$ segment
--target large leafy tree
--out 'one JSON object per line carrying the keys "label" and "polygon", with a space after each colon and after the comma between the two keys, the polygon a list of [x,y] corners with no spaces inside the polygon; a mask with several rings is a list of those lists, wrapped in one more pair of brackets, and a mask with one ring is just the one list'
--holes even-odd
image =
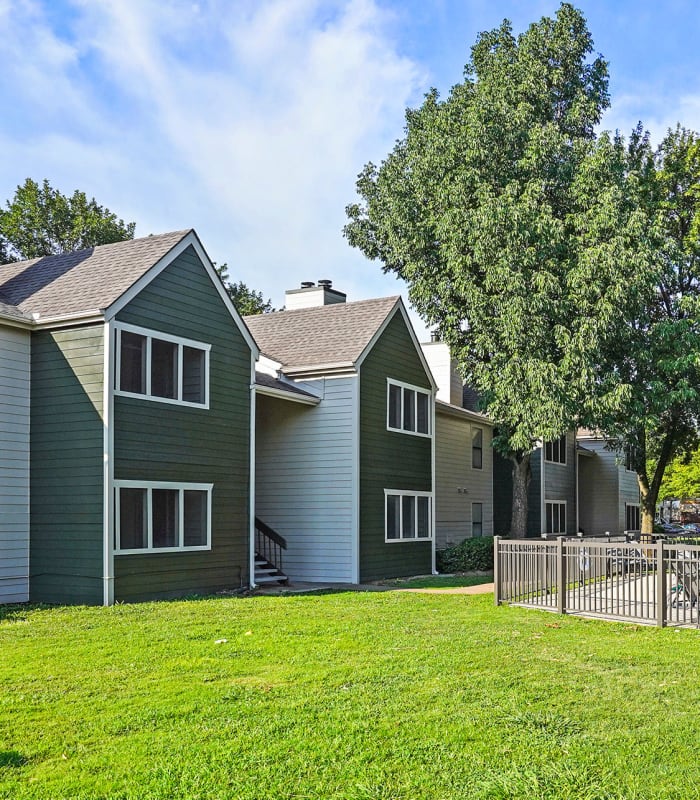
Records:
{"label": "large leafy tree", "polygon": [[[407,111],[405,134],[379,168],[368,163],[356,184],[362,202],[349,205],[346,233],[350,243],[407,281],[411,302],[450,346],[466,380],[479,389],[484,405],[499,426],[494,446],[512,461],[513,487],[512,535],[525,536],[530,455],[537,441],[555,439],[594,410],[591,388],[598,375],[599,354],[625,296],[625,287],[646,275],[645,230],[631,193],[625,149],[619,139],[595,138],[594,129],[608,104],[607,67],[601,56],[591,60],[592,39],[581,13],[565,2],[554,19],[545,17],[516,38],[508,22],[478,37],[463,82],[454,87],[445,101],[432,89],[419,109]],[[619,387],[614,381],[594,395],[602,405],[614,405]]]}
{"label": "large leafy tree", "polygon": [[686,456],[680,456],[676,458],[667,466],[659,492],[659,500],[675,499],[686,500],[700,497],[700,447]]}
{"label": "large leafy tree", "polygon": [[125,223],[108,209],[98,204],[94,198],[88,200],[85,193],[77,190],[68,197],[50,186],[46,178],[41,185],[29,178],[18,187],[13,198],[0,213],[0,239],[4,245],[0,252],[5,261],[41,257],[134,238],[135,223]]}
{"label": "large leafy tree", "polygon": [[597,423],[619,446],[629,448],[639,479],[642,509],[642,531],[650,534],[666,468],[674,457],[684,460],[698,443],[700,412],[700,138],[693,132],[678,127],[668,133],[655,152],[639,129],[633,134],[629,151],[631,169],[640,176],[638,200],[648,216],[647,228],[655,233],[655,279],[638,295],[632,294],[620,311],[617,335],[611,338],[601,372],[602,380],[618,381],[620,402],[603,408]]}

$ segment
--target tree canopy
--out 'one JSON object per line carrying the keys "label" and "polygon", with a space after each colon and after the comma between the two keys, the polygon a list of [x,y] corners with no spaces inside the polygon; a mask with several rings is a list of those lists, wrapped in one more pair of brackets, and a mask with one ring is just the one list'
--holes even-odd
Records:
{"label": "tree canopy", "polygon": [[537,442],[556,438],[594,412],[596,406],[618,407],[620,383],[599,381],[600,350],[613,334],[619,311],[638,284],[644,285],[651,269],[646,222],[631,191],[629,160],[622,139],[593,132],[608,104],[608,68],[601,56],[591,59],[593,41],[580,12],[564,2],[553,19],[545,17],[514,38],[509,22],[479,36],[461,82],[442,101],[433,89],[420,108],[407,111],[405,134],[379,168],[370,162],[360,174],[356,188],[363,202],[347,206],[349,243],[407,281],[411,303],[449,345],[465,379],[477,389],[499,429],[493,445],[513,461],[514,492],[512,533],[525,535],[530,452]]}
{"label": "tree canopy", "polygon": [[77,190],[69,197],[50,186],[46,178],[41,185],[28,177],[24,184],[18,187],[12,200],[7,202],[5,209],[0,210],[0,256],[4,261],[36,258],[134,238],[135,223],[125,223],[108,209],[98,204],[94,198],[88,200],[84,192]]}
{"label": "tree canopy", "polygon": [[696,134],[679,126],[667,134],[655,151],[640,128],[632,135],[629,150],[630,169],[640,177],[638,201],[647,218],[647,229],[654,232],[653,246],[654,270],[648,284],[630,298],[620,311],[615,338],[610,339],[600,370],[600,381],[618,381],[618,403],[599,409],[597,424],[620,446],[627,446],[633,455],[633,465],[639,476],[643,515],[642,531],[651,532],[655,510],[666,467],[676,455],[683,459],[698,444],[700,412],[700,140]]}
{"label": "tree canopy", "polygon": [[659,493],[659,500],[674,499],[682,500],[700,498],[700,447],[687,456],[678,457],[671,462],[666,469]]}

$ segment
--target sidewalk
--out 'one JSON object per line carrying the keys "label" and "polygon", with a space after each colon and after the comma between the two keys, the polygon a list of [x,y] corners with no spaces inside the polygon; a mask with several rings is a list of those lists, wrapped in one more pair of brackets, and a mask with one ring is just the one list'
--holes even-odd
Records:
{"label": "sidewalk", "polygon": [[317,592],[344,591],[386,592],[391,591],[432,594],[450,594],[473,595],[492,593],[494,589],[494,583],[489,583],[463,587],[435,588],[403,588],[399,585],[363,584],[311,583],[299,582],[294,584],[284,585],[266,585],[258,587],[254,590],[254,594],[271,595],[279,595],[302,594]]}

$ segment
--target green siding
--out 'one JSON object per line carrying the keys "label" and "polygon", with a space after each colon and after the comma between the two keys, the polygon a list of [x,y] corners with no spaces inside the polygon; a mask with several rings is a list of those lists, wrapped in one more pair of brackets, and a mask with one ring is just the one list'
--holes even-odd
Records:
{"label": "green siding", "polygon": [[30,600],[35,601],[71,603],[101,603],[103,598],[102,532],[103,528],[103,325],[81,327],[32,333],[31,377],[31,458]]}
{"label": "green siding", "polygon": [[212,551],[115,556],[115,600],[136,600],[234,588],[248,583],[249,455],[251,351],[193,249],[188,248],[117,315],[119,321],[210,344],[209,409],[187,407],[136,398],[115,396],[114,479],[212,483]]}
{"label": "green siding", "polygon": [[396,313],[360,368],[360,580],[365,581],[430,572],[432,565],[432,542],[385,542],[385,489],[432,491],[432,464],[431,439],[404,433],[387,430],[387,379],[391,378],[430,390],[430,383],[401,313]]}

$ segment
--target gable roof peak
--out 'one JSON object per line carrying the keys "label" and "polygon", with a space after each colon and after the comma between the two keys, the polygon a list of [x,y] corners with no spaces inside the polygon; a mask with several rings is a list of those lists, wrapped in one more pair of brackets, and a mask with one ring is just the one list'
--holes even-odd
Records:
{"label": "gable roof peak", "polygon": [[80,250],[0,265],[0,294],[5,302],[19,309],[24,314],[47,318],[79,316],[83,314],[100,312],[111,305],[151,268],[191,233],[195,236],[193,228],[91,247]]}
{"label": "gable roof peak", "polygon": [[297,369],[313,369],[321,372],[325,369],[352,368],[362,355],[374,336],[387,318],[401,302],[400,296],[395,296],[283,311],[245,317],[245,321],[262,352],[282,365],[282,370],[291,372]]}

